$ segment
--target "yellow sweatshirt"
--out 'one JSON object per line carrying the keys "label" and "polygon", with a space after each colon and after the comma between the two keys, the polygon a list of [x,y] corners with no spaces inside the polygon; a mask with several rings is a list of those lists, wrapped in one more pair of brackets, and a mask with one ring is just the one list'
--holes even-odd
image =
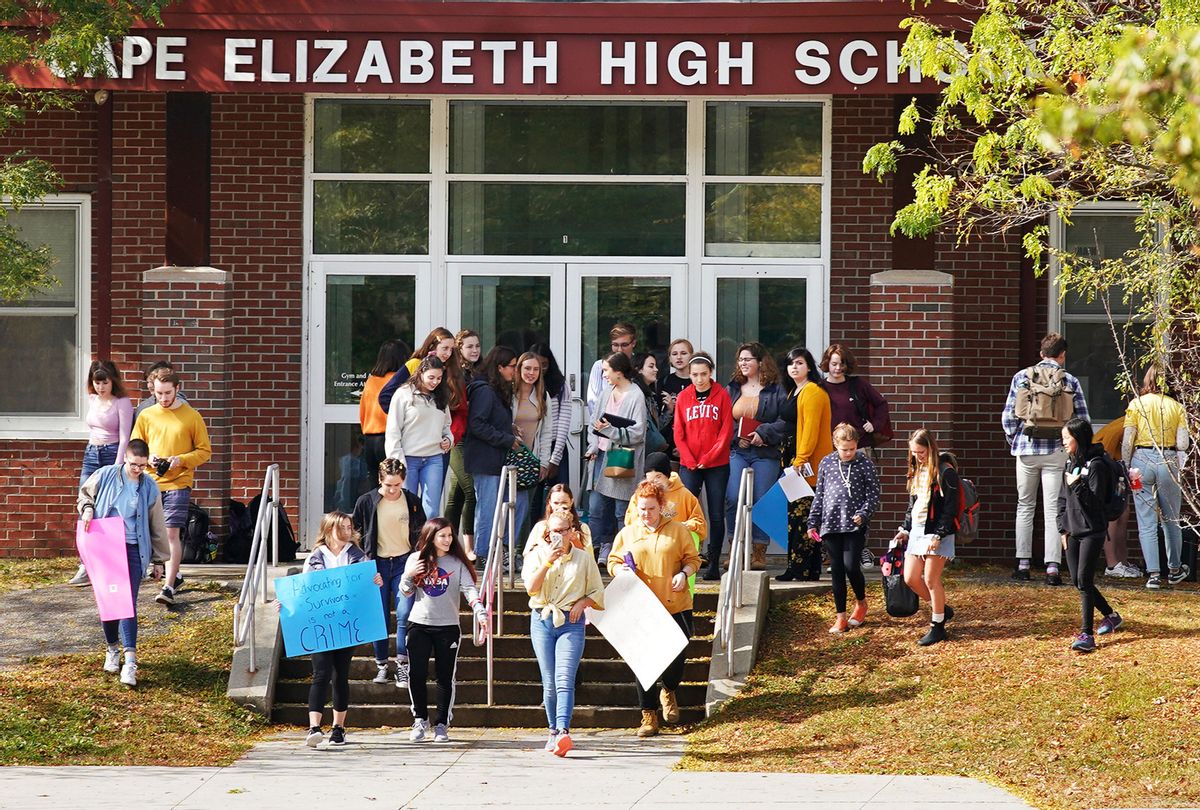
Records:
{"label": "yellow sweatshirt", "polygon": [[162,458],[178,456],[181,464],[159,478],[152,469],[147,471],[163,491],[179,490],[192,487],[194,470],[211,458],[211,447],[205,423],[199,413],[186,403],[176,399],[176,406],[166,410],[157,403],[143,411],[136,419],[131,438],[139,438],[147,442],[151,455]]}
{"label": "yellow sweatshirt", "polygon": [[[678,473],[671,472],[663,512],[664,516],[683,524],[688,530],[697,534],[701,542],[707,537],[707,526],[701,506],[697,498],[684,487]],[[624,526],[631,526],[640,521],[636,499],[630,499],[624,521]]]}
{"label": "yellow sweatshirt", "polygon": [[617,565],[623,564],[625,552],[631,552],[637,569],[637,575],[651,589],[670,614],[693,608],[692,595],[686,585],[680,593],[673,591],[671,585],[672,578],[686,566],[694,573],[700,567],[700,557],[688,529],[676,521],[664,517],[656,529],[649,529],[640,521],[621,530],[615,539],[606,564],[611,575]]}
{"label": "yellow sweatshirt", "polygon": [[796,452],[792,464],[798,466],[806,462],[811,465],[813,475],[807,478],[809,484],[815,486],[817,478],[817,469],[821,459],[833,452],[831,416],[831,407],[828,394],[818,385],[810,381],[803,386],[797,399]]}

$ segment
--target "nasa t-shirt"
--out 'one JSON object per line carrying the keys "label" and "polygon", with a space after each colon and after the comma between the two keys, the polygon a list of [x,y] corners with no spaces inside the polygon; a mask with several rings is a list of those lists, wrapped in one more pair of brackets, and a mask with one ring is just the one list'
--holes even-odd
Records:
{"label": "nasa t-shirt", "polygon": [[414,603],[409,618],[409,622],[431,626],[446,626],[459,624],[459,605],[460,593],[466,596],[468,605],[478,601],[478,594],[471,574],[459,559],[451,555],[435,558],[436,566],[419,576],[413,573],[419,560],[418,554],[412,554],[407,560],[402,581],[402,588],[406,594],[412,589],[415,595]]}

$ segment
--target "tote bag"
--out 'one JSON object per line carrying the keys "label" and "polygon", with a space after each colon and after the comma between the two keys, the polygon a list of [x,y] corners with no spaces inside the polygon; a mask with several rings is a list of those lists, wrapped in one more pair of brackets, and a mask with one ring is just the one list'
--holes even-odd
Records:
{"label": "tote bag", "polygon": [[608,478],[622,479],[635,477],[635,450],[629,445],[628,432],[622,427],[618,432],[620,443],[611,444],[605,453],[605,466],[603,470],[603,475]]}

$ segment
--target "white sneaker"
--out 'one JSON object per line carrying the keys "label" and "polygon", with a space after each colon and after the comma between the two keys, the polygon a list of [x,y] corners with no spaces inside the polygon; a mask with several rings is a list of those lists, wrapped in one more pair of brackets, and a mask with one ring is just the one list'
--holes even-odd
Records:
{"label": "white sneaker", "polygon": [[373,683],[380,684],[386,684],[391,680],[388,673],[388,663],[386,662],[376,662],[377,668],[377,675],[373,678]]}
{"label": "white sneaker", "polygon": [[429,727],[427,720],[417,718],[414,721],[409,738],[411,742],[419,742],[425,740]]}
{"label": "white sneaker", "polygon": [[547,752],[553,752],[554,750],[558,735],[556,730],[549,731],[547,740],[543,750]]}
{"label": "white sneaker", "polygon": [[1138,567],[1127,562],[1120,562],[1113,566],[1105,569],[1105,575],[1110,577],[1119,578],[1140,578],[1144,575]]}
{"label": "white sneaker", "polygon": [[76,586],[85,586],[90,584],[90,578],[83,564],[80,565],[76,573],[68,582],[69,585]]}
{"label": "white sneaker", "polygon": [[103,670],[108,673],[117,674],[121,669],[121,653],[120,648],[110,648],[106,649],[105,661],[103,666]]}
{"label": "white sneaker", "polygon": [[434,742],[449,742],[450,740],[448,734],[446,724],[440,723],[434,727]]}
{"label": "white sneaker", "polygon": [[126,686],[133,687],[137,684],[136,674],[138,668],[136,663],[126,663],[121,667],[120,674],[120,682]]}

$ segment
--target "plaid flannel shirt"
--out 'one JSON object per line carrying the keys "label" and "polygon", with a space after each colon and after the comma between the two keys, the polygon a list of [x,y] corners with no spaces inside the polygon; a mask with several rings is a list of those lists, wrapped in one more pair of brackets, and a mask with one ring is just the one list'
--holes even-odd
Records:
{"label": "plaid flannel shirt", "polygon": [[[1015,416],[1015,408],[1018,388],[1027,382],[1026,370],[1022,369],[1013,376],[1005,405],[1001,417],[1002,426],[1009,442],[1011,455],[1015,456],[1036,455],[1049,455],[1062,448],[1061,440],[1032,438],[1022,432],[1023,422]],[[1074,412],[1075,416],[1090,420],[1087,404],[1078,379],[1069,373],[1065,373],[1065,384],[1073,390]],[[1043,359],[1036,365],[1041,366],[1059,367],[1055,360]]]}

